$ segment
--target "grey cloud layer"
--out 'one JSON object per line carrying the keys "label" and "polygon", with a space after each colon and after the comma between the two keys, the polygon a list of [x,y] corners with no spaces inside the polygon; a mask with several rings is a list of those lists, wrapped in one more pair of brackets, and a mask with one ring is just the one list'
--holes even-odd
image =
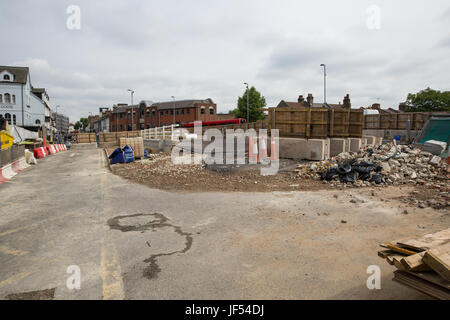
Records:
{"label": "grey cloud layer", "polygon": [[[310,2],[289,0],[215,1],[89,1],[85,0],[55,1],[1,1],[0,7],[2,39],[8,38],[8,46],[0,52],[0,64],[20,64],[30,66],[33,85],[48,88],[53,105],[60,104],[73,120],[118,102],[130,102],[126,88],[134,88],[136,100],[145,99],[156,101],[169,100],[173,94],[178,98],[212,98],[218,103],[219,111],[225,112],[235,106],[238,95],[242,94],[244,80],[255,86],[266,96],[269,106],[275,106],[281,99],[295,100],[298,95],[312,92],[318,102],[323,99],[321,62],[328,65],[328,102],[338,102],[347,92],[351,95],[353,105],[357,107],[379,101],[385,107],[395,107],[411,92],[430,86],[443,90],[449,89],[450,49],[450,8],[445,0],[437,0],[430,4],[420,1],[332,1]],[[66,7],[72,4],[79,5],[81,9],[82,27],[78,32],[66,29]],[[372,4],[380,5],[382,22],[381,30],[368,30],[366,26],[366,7]]]}

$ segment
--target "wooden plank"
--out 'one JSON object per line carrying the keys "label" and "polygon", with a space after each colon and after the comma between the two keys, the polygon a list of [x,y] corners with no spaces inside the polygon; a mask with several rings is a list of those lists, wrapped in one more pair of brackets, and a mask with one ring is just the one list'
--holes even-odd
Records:
{"label": "wooden plank", "polygon": [[405,257],[405,258],[401,259],[401,262],[405,269],[409,271],[430,271],[431,269],[430,267],[425,264],[422,260],[423,256],[424,256],[425,252],[419,252],[419,253]]}
{"label": "wooden plank", "polygon": [[441,276],[441,277],[447,281],[450,281],[450,244],[445,244],[447,245],[440,246],[429,250],[425,252],[423,259],[424,263],[425,263]]}
{"label": "wooden plank", "polygon": [[396,253],[392,250],[380,250],[382,251],[378,251],[378,256],[384,259],[385,259],[389,256],[394,254]]}
{"label": "wooden plank", "polygon": [[423,251],[431,249],[445,244],[450,243],[450,228],[432,234],[428,234],[416,239],[402,240],[397,241],[397,245],[403,246],[403,247],[418,251]]}
{"label": "wooden plank", "polygon": [[409,273],[420,278],[440,286],[448,290],[450,290],[450,281],[448,281],[439,276],[436,272],[432,271],[419,272],[415,272],[407,271]]}
{"label": "wooden plank", "polygon": [[399,271],[395,271],[393,280],[417,290],[427,295],[437,299],[446,300],[450,300],[450,291],[442,287],[431,282],[425,280],[406,272]]}

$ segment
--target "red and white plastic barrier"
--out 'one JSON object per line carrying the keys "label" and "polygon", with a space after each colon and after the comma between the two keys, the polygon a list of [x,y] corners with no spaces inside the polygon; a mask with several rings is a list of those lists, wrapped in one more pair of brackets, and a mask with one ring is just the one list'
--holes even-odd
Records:
{"label": "red and white plastic barrier", "polygon": [[26,163],[25,157],[23,157],[1,168],[0,169],[0,184],[9,180],[17,174],[21,172],[26,168],[30,166]]}

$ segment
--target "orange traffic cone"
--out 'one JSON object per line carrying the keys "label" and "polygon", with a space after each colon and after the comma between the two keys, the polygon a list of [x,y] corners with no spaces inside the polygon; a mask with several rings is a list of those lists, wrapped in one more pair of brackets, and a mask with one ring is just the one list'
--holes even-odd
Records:
{"label": "orange traffic cone", "polygon": [[279,160],[278,157],[276,145],[275,139],[272,135],[271,137],[271,155],[270,159],[273,161],[275,161]]}
{"label": "orange traffic cone", "polygon": [[253,138],[250,134],[249,139],[249,163],[253,163],[254,164],[258,162],[258,153],[257,140],[256,138],[254,142],[253,139]]}
{"label": "orange traffic cone", "polygon": [[263,135],[261,135],[260,138],[260,160],[269,158],[268,157],[267,150],[266,137]]}

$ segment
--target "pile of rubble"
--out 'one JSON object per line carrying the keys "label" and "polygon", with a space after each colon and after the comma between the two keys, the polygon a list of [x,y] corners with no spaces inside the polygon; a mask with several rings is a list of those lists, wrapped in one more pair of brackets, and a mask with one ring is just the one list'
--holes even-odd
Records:
{"label": "pile of rubble", "polygon": [[410,183],[423,185],[432,184],[436,187],[448,187],[449,175],[447,162],[440,157],[411,146],[401,146],[394,143],[389,143],[374,147],[369,147],[356,153],[352,153],[344,152],[329,160],[311,164],[300,164],[296,171],[302,178],[307,178],[317,180],[321,180],[334,186],[345,186],[349,184],[357,187],[375,185],[397,185]]}

